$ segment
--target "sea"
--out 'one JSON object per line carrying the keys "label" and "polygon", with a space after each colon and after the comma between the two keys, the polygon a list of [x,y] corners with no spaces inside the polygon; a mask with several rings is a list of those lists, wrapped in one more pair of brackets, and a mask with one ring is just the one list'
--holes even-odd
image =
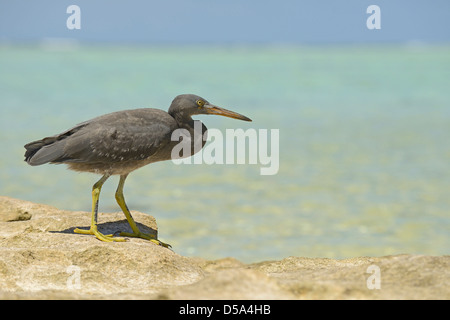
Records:
{"label": "sea", "polygon": [[[194,118],[224,134],[228,128],[280,133],[268,144],[279,148],[266,150],[279,159],[279,167],[274,174],[262,175],[260,159],[255,163],[244,157],[240,163],[178,164],[168,161],[151,164],[131,173],[126,182],[124,192],[129,208],[149,214],[157,219],[159,239],[172,245],[174,251],[185,256],[212,259],[232,257],[248,263],[296,256],[344,259],[357,256],[378,256],[399,254],[450,255],[450,46],[417,44],[284,46],[280,45],[138,45],[134,46],[42,43],[26,45],[0,45],[0,195],[51,205],[66,210],[91,211],[91,187],[101,176],[67,170],[65,165],[46,165],[31,167],[24,162],[24,144],[62,132],[81,122],[109,112],[145,107],[167,110],[175,95],[186,93],[197,94],[214,104],[242,114],[254,120],[250,122],[210,115],[199,115]],[[104,185],[100,198],[100,224],[103,212],[121,211],[113,198],[119,177],[113,176]]]}

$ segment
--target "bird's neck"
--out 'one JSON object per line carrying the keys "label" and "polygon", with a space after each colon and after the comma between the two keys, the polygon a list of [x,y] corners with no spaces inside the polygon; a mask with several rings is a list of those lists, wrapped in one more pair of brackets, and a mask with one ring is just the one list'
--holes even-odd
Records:
{"label": "bird's neck", "polygon": [[194,133],[203,135],[207,129],[205,125],[199,120],[196,120],[192,119],[191,115],[187,115],[182,113],[176,113],[171,116],[175,119],[177,123],[179,128],[187,129],[191,134],[192,136]]}
{"label": "bird's neck", "polygon": [[203,134],[206,130],[206,128],[203,123],[199,120],[193,120],[192,117],[189,121],[185,121],[178,126],[181,128],[186,129],[192,134],[194,134],[194,132],[197,134]]}
{"label": "bird's neck", "polygon": [[193,120],[191,116],[192,115],[186,114],[183,112],[173,112],[175,113],[170,112],[172,110],[169,110],[169,113],[175,120],[180,128],[182,128],[186,125],[184,124],[193,124]]}

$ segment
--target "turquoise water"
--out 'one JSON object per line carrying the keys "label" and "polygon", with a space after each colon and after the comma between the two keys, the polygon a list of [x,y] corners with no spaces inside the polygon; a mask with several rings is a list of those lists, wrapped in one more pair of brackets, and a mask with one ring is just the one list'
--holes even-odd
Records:
{"label": "turquoise water", "polygon": [[[62,165],[28,166],[23,160],[23,145],[30,141],[61,132],[75,124],[101,114],[128,108],[155,107],[166,110],[174,97],[181,93],[197,93],[213,103],[243,114],[253,119],[251,123],[215,116],[197,116],[211,129],[280,129],[280,168],[277,175],[260,176],[260,165],[175,165],[169,161],[150,165],[131,174],[124,188],[129,208],[151,214],[157,218],[161,240],[172,244],[175,251],[183,255],[216,258],[231,256],[247,262],[297,256],[337,258],[408,253],[439,255],[449,254],[450,240],[450,46],[412,47],[393,46],[303,47],[77,47],[63,48],[1,46],[0,51],[0,139],[3,152],[0,158],[0,194],[47,204],[69,210],[91,210],[90,187],[99,178],[91,174],[70,172]],[[119,211],[113,196],[118,180],[115,176],[104,185],[100,201],[100,211]]]}

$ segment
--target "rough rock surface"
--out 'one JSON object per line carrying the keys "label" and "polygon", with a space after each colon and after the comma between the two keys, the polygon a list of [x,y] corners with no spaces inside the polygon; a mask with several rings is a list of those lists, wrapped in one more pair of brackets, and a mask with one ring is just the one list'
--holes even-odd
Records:
{"label": "rough rock surface", "polygon": [[[75,227],[88,228],[90,221],[90,213],[64,211],[53,207],[0,196],[0,299],[450,299],[450,256],[431,256],[403,255],[380,257],[362,257],[340,260],[316,258],[291,257],[278,261],[269,261],[252,264],[245,264],[233,258],[210,261],[198,258],[183,257],[172,251],[141,239],[131,239],[126,242],[104,243],[94,237],[72,233]],[[130,230],[122,213],[101,213],[99,228],[104,234]],[[142,231],[157,233],[156,220],[147,214],[132,212]],[[380,270],[380,289],[368,289],[367,282],[377,275],[366,272],[371,264]]]}

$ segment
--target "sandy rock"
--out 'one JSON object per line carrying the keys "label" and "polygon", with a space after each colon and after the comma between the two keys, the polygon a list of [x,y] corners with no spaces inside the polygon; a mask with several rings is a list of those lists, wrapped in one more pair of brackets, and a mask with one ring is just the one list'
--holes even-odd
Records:
{"label": "sandy rock", "polygon": [[[339,260],[331,259],[290,257],[279,261],[258,263],[252,266],[274,279],[284,288],[293,293],[300,299],[450,299],[450,256],[436,257],[429,256],[409,255],[399,255],[374,258],[370,257],[361,257]],[[375,284],[375,269],[379,276],[379,290]]]}
{"label": "sandy rock", "polygon": [[[317,258],[290,257],[277,261],[268,261],[251,264],[245,264],[233,258],[210,261],[199,258],[189,258],[145,240],[133,238],[126,242],[104,243],[91,236],[72,233],[75,227],[88,228],[90,223],[90,213],[64,211],[53,207],[0,196],[0,299],[227,299],[450,299],[450,256],[401,255],[382,257],[359,257],[341,260]],[[104,234],[130,230],[122,212],[99,214],[99,228]],[[142,232],[157,234],[156,220],[147,214],[132,212]],[[368,289],[376,284],[380,284],[379,289]]]}
{"label": "sandy rock", "polygon": [[174,299],[181,300],[185,299],[214,300],[225,300],[229,299],[244,300],[251,300],[255,299],[266,300],[291,299],[297,298],[287,290],[281,287],[276,280],[272,279],[263,273],[259,271],[246,268],[226,268],[207,275],[205,278],[191,285],[164,290],[155,298]]}
{"label": "sandy rock", "polygon": [[[88,228],[90,223],[90,214],[86,212],[71,212],[59,210],[55,208],[4,197],[0,197],[0,208],[16,208],[15,212],[26,209],[31,215],[31,219],[18,221],[9,219],[10,215],[0,223],[0,298],[124,298],[144,298],[164,288],[189,284],[197,281],[203,277],[203,270],[187,258],[181,256],[172,251],[145,240],[132,238],[126,242],[116,242],[110,243],[102,242],[91,236],[72,233],[75,227]],[[105,234],[121,231],[131,231],[122,213],[99,214],[99,230]],[[132,212],[142,232],[157,234],[156,222],[153,217],[139,212]]]}

